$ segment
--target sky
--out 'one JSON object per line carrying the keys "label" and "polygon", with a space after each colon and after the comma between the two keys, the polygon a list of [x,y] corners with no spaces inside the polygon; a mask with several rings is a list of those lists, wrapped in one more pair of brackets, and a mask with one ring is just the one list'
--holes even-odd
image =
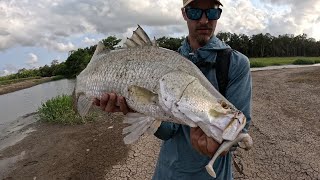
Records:
{"label": "sky", "polygon": [[[186,36],[188,32],[186,24],[181,15],[182,0],[96,0],[92,1],[84,0],[0,0],[0,76],[16,73],[20,69],[24,68],[31,69],[49,64],[54,60],[62,62],[67,59],[69,51],[90,46],[109,36],[115,36],[121,40],[131,36],[133,30],[135,30],[138,24],[142,26],[150,37],[158,38],[164,36],[177,37]],[[251,35],[261,33],[269,33],[274,36],[285,34],[292,34],[297,35],[305,33],[310,37],[320,40],[320,0],[221,0],[223,12],[217,26],[216,33],[220,31]]]}

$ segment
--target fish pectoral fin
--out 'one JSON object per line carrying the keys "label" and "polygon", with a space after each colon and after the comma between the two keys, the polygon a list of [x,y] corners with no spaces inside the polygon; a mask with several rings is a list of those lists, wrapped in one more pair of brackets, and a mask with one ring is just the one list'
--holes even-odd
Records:
{"label": "fish pectoral fin", "polygon": [[123,129],[123,134],[127,134],[124,138],[124,143],[126,144],[130,144],[136,141],[146,132],[150,133],[154,133],[157,130],[161,123],[153,117],[147,116],[143,114],[139,113],[129,113],[125,116],[124,121],[124,123],[132,124],[131,125]]}
{"label": "fish pectoral fin", "polygon": [[145,105],[158,104],[158,94],[154,93],[151,91],[143,87],[132,85],[133,86],[129,86],[128,90],[129,98],[137,103],[143,103]]}
{"label": "fish pectoral fin", "polygon": [[79,93],[77,100],[77,110],[81,117],[82,117],[86,116],[90,109],[94,100],[92,97],[88,97],[83,93]]}

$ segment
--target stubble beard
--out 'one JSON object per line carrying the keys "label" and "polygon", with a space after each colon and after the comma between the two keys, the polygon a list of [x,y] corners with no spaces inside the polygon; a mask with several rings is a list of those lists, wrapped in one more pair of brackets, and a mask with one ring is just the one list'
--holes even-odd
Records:
{"label": "stubble beard", "polygon": [[200,36],[196,36],[196,40],[201,47],[206,45],[208,42],[210,38],[207,38],[207,36],[199,35]]}

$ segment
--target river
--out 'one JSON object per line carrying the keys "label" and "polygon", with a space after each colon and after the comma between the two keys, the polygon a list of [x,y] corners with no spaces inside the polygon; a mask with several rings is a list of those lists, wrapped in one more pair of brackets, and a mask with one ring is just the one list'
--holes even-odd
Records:
{"label": "river", "polygon": [[6,94],[0,96],[0,131],[6,126],[20,117],[30,113],[36,112],[40,105],[50,99],[59,95],[65,94],[69,95],[73,92],[74,84],[75,80],[71,80],[63,79],[64,80],[53,81],[37,85],[30,88],[25,89]]}

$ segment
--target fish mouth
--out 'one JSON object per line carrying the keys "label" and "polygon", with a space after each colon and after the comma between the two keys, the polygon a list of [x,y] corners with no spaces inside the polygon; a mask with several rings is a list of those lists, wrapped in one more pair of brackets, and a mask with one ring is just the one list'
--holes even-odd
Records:
{"label": "fish mouth", "polygon": [[226,127],[223,132],[222,138],[225,140],[230,140],[230,141],[234,140],[243,128],[245,127],[246,123],[246,118],[244,114],[242,112],[238,111],[236,112],[235,112],[233,117],[229,124]]}

